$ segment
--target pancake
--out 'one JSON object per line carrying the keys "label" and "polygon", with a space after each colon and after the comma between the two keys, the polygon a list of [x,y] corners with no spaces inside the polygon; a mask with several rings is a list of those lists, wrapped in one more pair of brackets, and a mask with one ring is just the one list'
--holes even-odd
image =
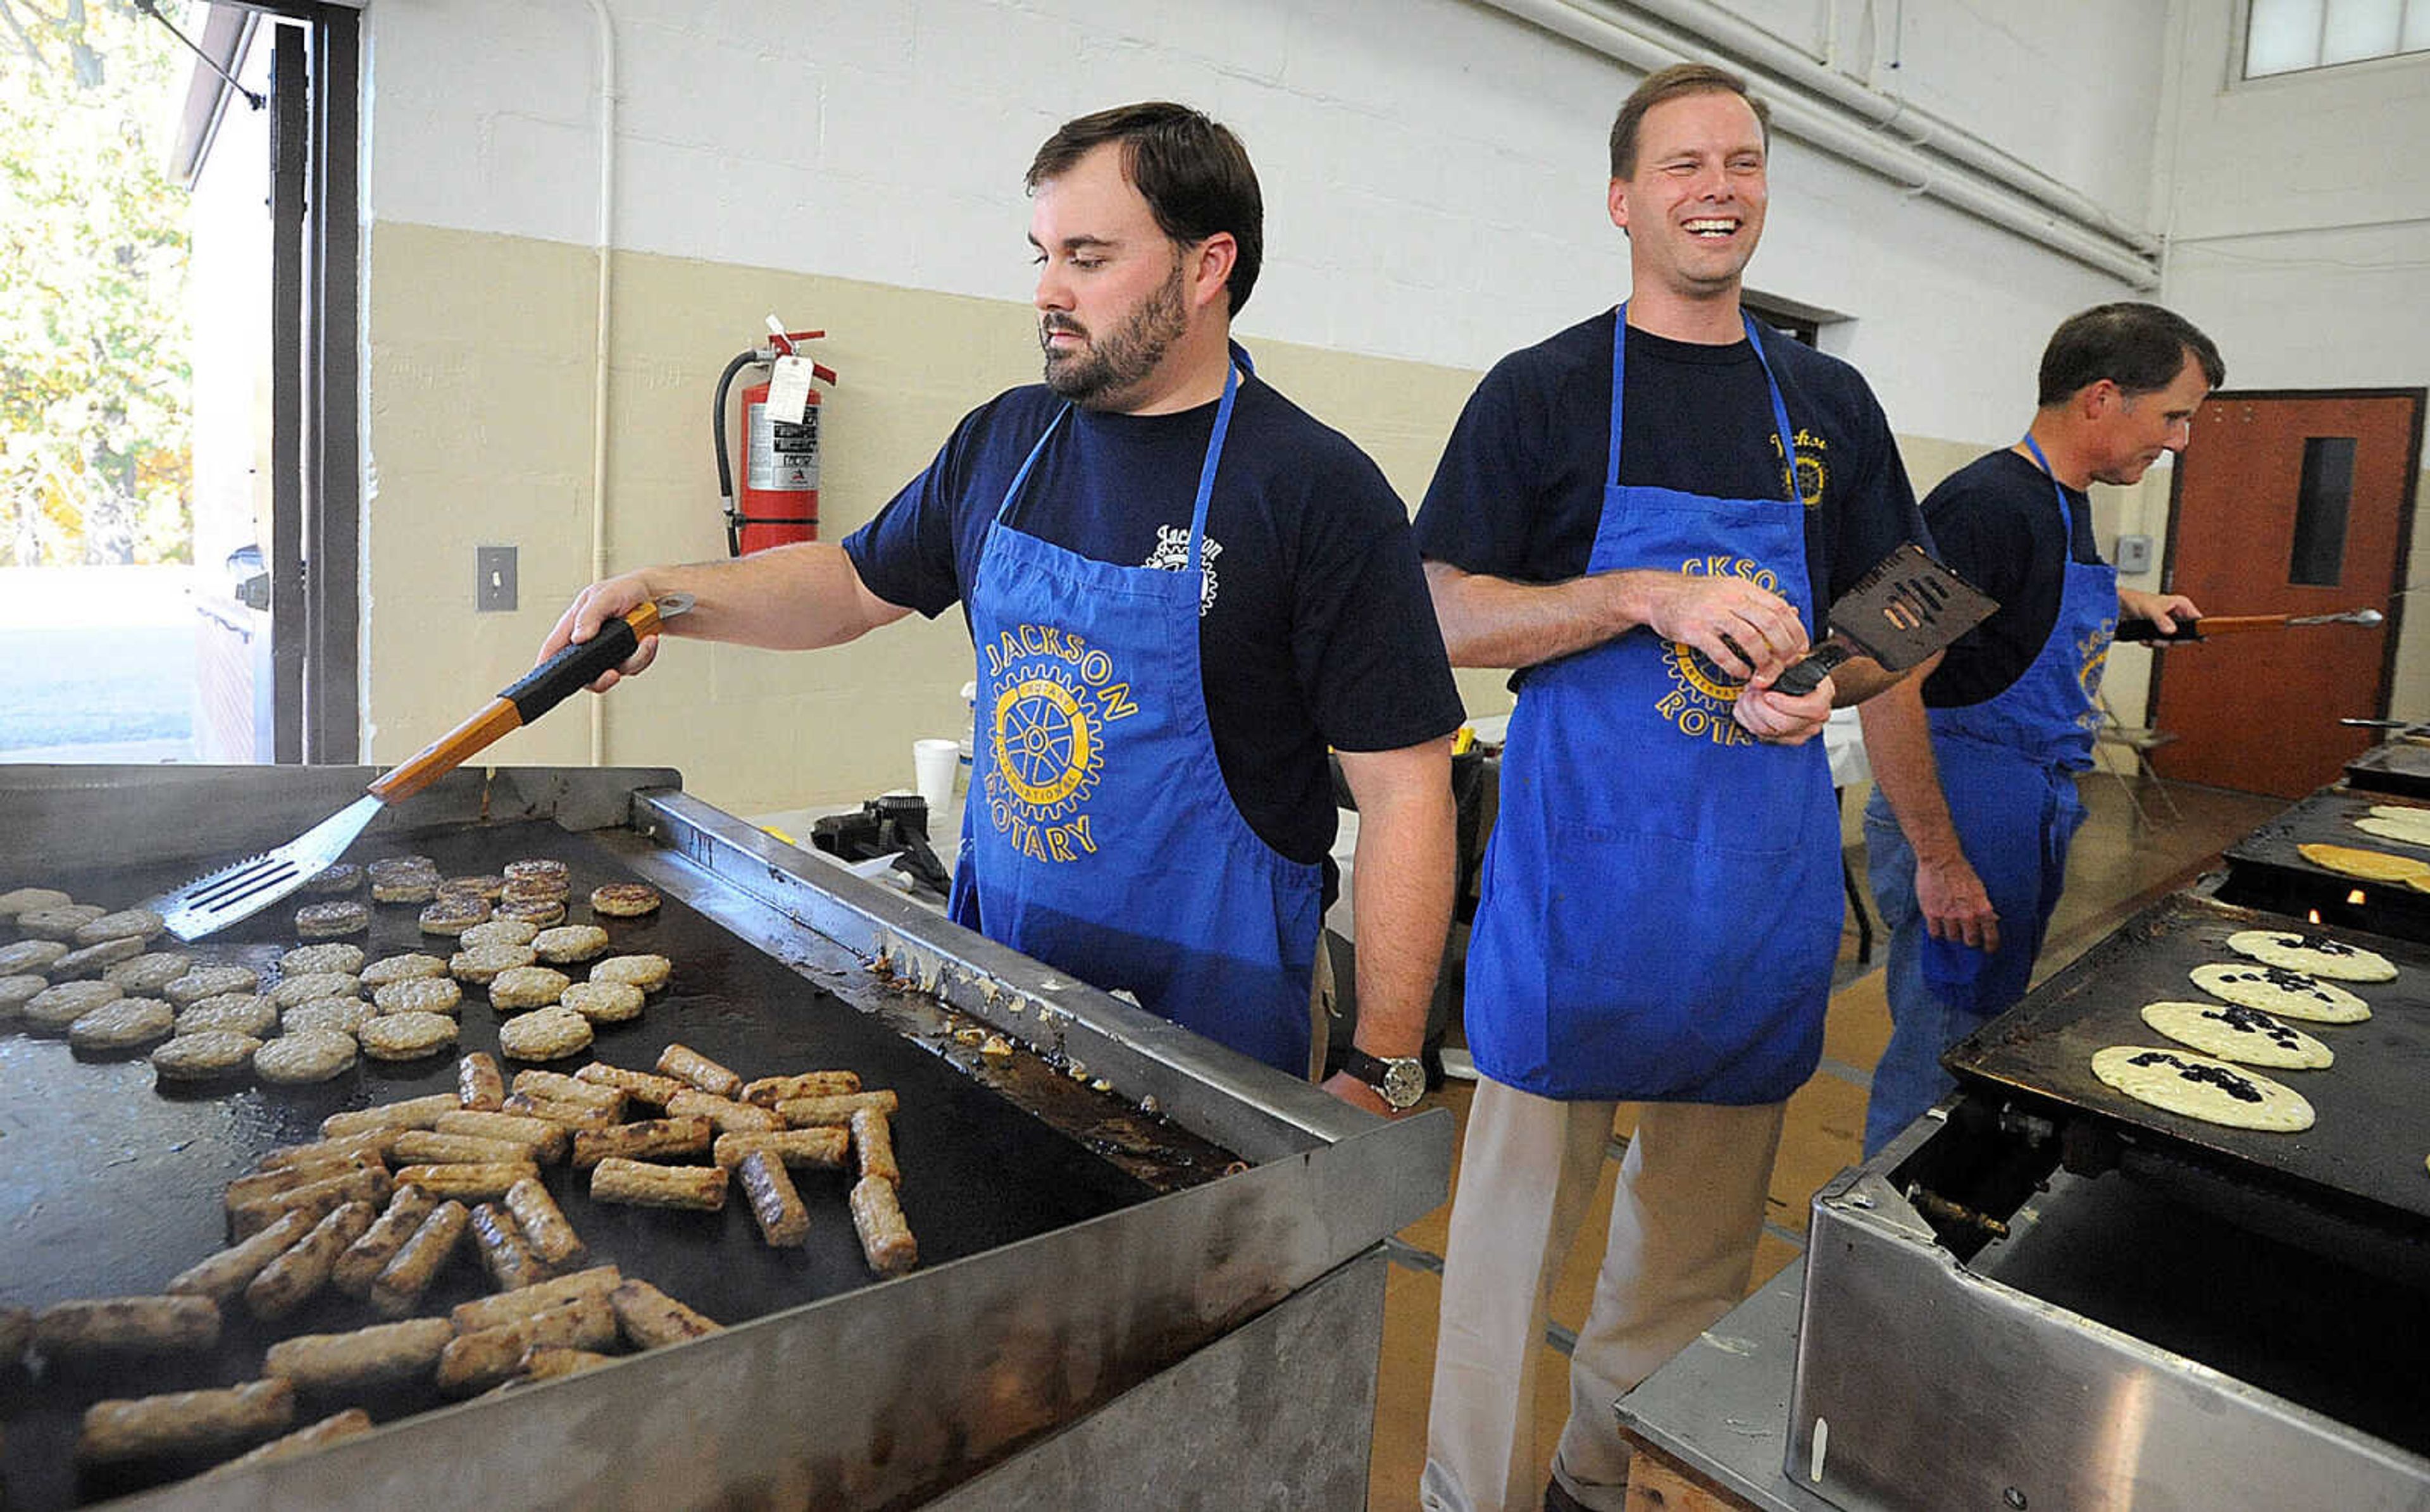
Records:
{"label": "pancake", "polygon": [[2368,880],[2400,882],[2418,877],[2430,876],[2430,860],[2398,856],[2389,853],[2324,843],[2305,843],[2297,845],[2299,856],[2315,865],[2341,874]]}
{"label": "pancake", "polygon": [[2370,982],[2394,980],[2397,968],[2377,953],[2338,940],[2318,931],[2296,932],[2249,929],[2230,936],[2225,942],[2231,950],[2257,960],[2314,976],[2343,981]]}
{"label": "pancake", "polygon": [[2311,1127],[2315,1114],[2308,1101],[2283,1084],[2222,1061],[2181,1050],[2133,1046],[2111,1046],[2097,1053],[2090,1063],[2095,1075],[2105,1084],[2140,1102],[2193,1119],[2226,1126],[2274,1132],[2297,1132]]}
{"label": "pancake", "polygon": [[2218,962],[2192,969],[2190,978],[2199,989],[2225,1002],[2261,1010],[2280,1018],[2328,1023],[2354,1023],[2369,1019],[2372,1011],[2364,1000],[2344,989],[2284,968],[2243,962]]}
{"label": "pancake", "polygon": [[2139,1013],[2146,1023],[2168,1038],[2211,1056],[2243,1064],[2298,1070],[2327,1068],[2334,1060],[2333,1052],[2321,1041],[2257,1009],[2232,1004],[2159,1002],[2146,1005]]}

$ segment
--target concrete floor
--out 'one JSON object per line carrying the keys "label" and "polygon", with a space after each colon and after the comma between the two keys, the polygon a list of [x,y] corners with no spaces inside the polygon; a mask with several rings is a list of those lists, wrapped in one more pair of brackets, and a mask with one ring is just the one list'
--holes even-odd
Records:
{"label": "concrete floor", "polygon": [[[2171,784],[2176,815],[2152,787],[2139,789],[2144,818],[2120,779],[2095,773],[2080,782],[2090,815],[2071,854],[2069,885],[2036,972],[2039,978],[2063,968],[2144,905],[2216,865],[2222,849],[2285,808],[2279,800]],[[1853,923],[1843,944],[1842,983],[1831,998],[1822,1069],[1789,1102],[1752,1284],[1758,1287],[1801,1253],[1809,1194],[1858,1157],[1867,1084],[1889,1031],[1877,939],[1873,963],[1856,963]],[[1370,1512],[1406,1512],[1417,1505],[1440,1294],[1439,1273],[1450,1208],[1446,1205],[1401,1232],[1389,1285],[1377,1419],[1371,1454]],[[1566,1345],[1585,1315],[1609,1210],[1617,1160],[1606,1159],[1594,1210],[1554,1293],[1552,1333],[1540,1355],[1538,1378],[1539,1462],[1547,1465],[1567,1407]],[[1426,1104],[1451,1107],[1464,1127],[1471,1086],[1452,1081]],[[1635,1109],[1623,1105],[1616,1120],[1616,1134],[1633,1133]],[[1859,848],[1848,857],[1861,880],[1865,863]]]}

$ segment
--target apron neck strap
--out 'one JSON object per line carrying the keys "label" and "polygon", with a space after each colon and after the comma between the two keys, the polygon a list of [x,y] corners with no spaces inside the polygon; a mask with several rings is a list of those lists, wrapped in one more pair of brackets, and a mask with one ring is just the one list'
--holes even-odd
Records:
{"label": "apron neck strap", "polygon": [[[1794,434],[1787,413],[1784,396],[1765,356],[1758,327],[1750,314],[1740,310],[1745,335],[1764,375],[1791,501],[1803,503],[1796,486]],[[1619,487],[1623,439],[1627,305],[1624,301],[1616,308],[1612,365],[1612,401],[1610,410],[1606,488]]]}
{"label": "apron neck strap", "polygon": [[[1186,568],[1192,573],[1201,570],[1203,541],[1214,481],[1234,409],[1242,372],[1255,375],[1254,365],[1246,350],[1235,342],[1227,343],[1229,355],[1223,390],[1194,494]],[[1074,406],[1067,401],[1058,410],[1021,465],[1008,486],[995,517],[997,523],[1007,523],[1041,455]]]}
{"label": "apron neck strap", "polygon": [[2069,550],[2072,557],[2072,509],[2064,489],[2056,477],[2055,471],[2030,430],[2022,438],[2022,442],[2038,465],[2051,482],[2059,507],[2063,525],[2070,542]]}

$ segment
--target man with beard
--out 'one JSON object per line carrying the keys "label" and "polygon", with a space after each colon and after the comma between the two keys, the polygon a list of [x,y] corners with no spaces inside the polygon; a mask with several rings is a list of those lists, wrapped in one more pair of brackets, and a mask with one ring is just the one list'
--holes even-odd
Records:
{"label": "man with beard", "polygon": [[[1228,332],[1262,261],[1261,194],[1234,134],[1193,109],[1157,102],[1070,121],[1040,148],[1027,176],[1044,383],[1005,392],[967,416],[924,473],[841,545],[801,542],[733,561],[644,570],[585,589],[547,640],[542,656],[652,597],[685,590],[697,604],[664,632],[789,650],[838,645],[915,610],[931,617],[960,602],[977,651],[977,739],[951,904],[957,921],[1293,1075],[1317,1075],[1324,1051],[1313,989],[1336,818],[1326,747],[1335,748],[1362,817],[1354,873],[1359,1011],[1356,1046],[1327,1089],[1376,1113],[1406,1108],[1424,1089],[1417,1058],[1451,906],[1454,851],[1448,739],[1463,718],[1401,503],[1368,457],[1260,381]],[[651,640],[619,672],[640,673],[656,654]]]}

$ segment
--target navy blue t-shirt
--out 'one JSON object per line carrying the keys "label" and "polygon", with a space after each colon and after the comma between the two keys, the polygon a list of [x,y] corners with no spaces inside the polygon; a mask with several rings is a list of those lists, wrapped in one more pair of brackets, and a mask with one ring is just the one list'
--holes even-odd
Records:
{"label": "navy blue t-shirt", "polygon": [[[1232,797],[1251,827],[1281,855],[1306,864],[1323,860],[1337,832],[1326,745],[1352,752],[1399,750],[1450,734],[1464,718],[1402,503],[1370,458],[1257,378],[1241,382],[1210,502],[1203,562],[1209,577],[1200,618],[1201,676],[1216,756]],[[1020,530],[1104,563],[1183,569],[1195,491],[1217,407],[1213,402],[1177,414],[1124,415],[1075,408],[1042,455],[1010,520]],[[1009,390],[966,417],[926,470],[843,544],[868,590],[932,618],[961,599],[975,581],[981,549],[1011,479],[1063,402],[1041,385]]]}
{"label": "navy blue t-shirt", "polygon": [[[1445,450],[1414,526],[1421,555],[1464,571],[1531,583],[1556,583],[1585,574],[1601,514],[1608,463],[1614,311],[1607,311],[1497,362],[1473,392]],[[1846,363],[1767,329],[1764,348],[1792,426],[1797,487],[1806,506],[1806,558],[1819,640],[1829,605],[1884,557],[1906,540],[1931,544],[1885,416],[1862,376]],[[1788,484],[1762,364],[1745,341],[1723,346],[1681,342],[1631,328],[1628,341],[1621,482],[1723,497],[1787,499]]]}
{"label": "navy blue t-shirt", "polygon": [[2087,493],[2067,490],[2073,535],[2066,541],[2052,479],[2030,458],[2006,448],[1982,457],[1942,481],[1925,499],[1922,508],[1941,559],[2001,604],[1998,611],[1950,647],[1941,664],[1922,686],[1926,706],[1963,706],[1986,702],[2011,687],[2041,653],[2056,622],[2065,588],[2064,560],[2101,566]]}

